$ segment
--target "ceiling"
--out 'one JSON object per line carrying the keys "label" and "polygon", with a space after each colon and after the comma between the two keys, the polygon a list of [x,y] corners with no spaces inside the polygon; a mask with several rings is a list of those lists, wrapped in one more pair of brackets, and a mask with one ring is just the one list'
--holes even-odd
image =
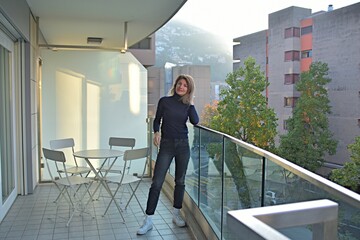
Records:
{"label": "ceiling", "polygon": [[[96,47],[112,49],[124,49],[126,38],[128,47],[140,41],[155,32],[173,17],[181,7],[185,4],[187,0],[27,0],[34,17],[38,17],[39,21],[39,28],[45,41],[38,44],[56,47],[75,47],[88,48]],[[103,42],[99,45],[87,43],[87,37],[96,37],[103,38]]]}

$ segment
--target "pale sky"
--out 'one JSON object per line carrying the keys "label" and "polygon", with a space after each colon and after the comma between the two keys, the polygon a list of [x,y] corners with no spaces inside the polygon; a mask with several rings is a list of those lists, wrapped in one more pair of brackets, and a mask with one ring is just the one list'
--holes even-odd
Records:
{"label": "pale sky", "polygon": [[268,14],[278,11],[291,6],[295,6],[312,9],[312,13],[314,13],[322,10],[327,11],[329,3],[333,5],[334,10],[359,2],[359,0],[285,0],[202,0],[188,0],[183,7],[174,17],[173,20],[178,20],[186,22],[211,32],[224,36],[225,39],[232,42],[232,39],[259,31],[264,30],[268,28]]}

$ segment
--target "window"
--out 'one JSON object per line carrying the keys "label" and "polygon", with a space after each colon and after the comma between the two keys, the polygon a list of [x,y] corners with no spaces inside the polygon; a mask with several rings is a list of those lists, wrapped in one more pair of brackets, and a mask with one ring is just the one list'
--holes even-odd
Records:
{"label": "window", "polygon": [[304,58],[308,58],[312,57],[312,50],[305,50],[307,51],[303,51],[302,50],[301,55],[302,60]]}
{"label": "window", "polygon": [[294,84],[299,80],[300,76],[300,74],[294,73],[290,74],[285,74],[284,77],[284,84],[288,85],[289,84]]}
{"label": "window", "polygon": [[285,97],[284,100],[284,107],[295,107],[296,102],[298,98],[296,97]]}
{"label": "window", "polygon": [[296,27],[289,27],[291,28],[286,28],[285,31],[285,38],[300,37],[300,28]]}
{"label": "window", "polygon": [[151,49],[151,38],[146,38],[137,43],[131,46],[129,49]]}
{"label": "window", "polygon": [[301,35],[304,35],[312,33],[312,26],[309,26],[301,28]]}
{"label": "window", "polygon": [[285,54],[285,61],[299,61],[300,59],[300,51],[296,51],[292,50],[293,51],[286,51]]}
{"label": "window", "polygon": [[284,130],[288,130],[288,120],[283,120],[283,128]]}

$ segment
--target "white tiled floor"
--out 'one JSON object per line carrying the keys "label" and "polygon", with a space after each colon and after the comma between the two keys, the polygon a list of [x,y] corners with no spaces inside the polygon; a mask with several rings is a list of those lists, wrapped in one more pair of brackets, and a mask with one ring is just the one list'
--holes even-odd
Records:
{"label": "white tiled floor", "polygon": [[[123,212],[126,222],[123,224],[121,218],[114,204],[110,208],[109,212],[104,216],[105,204],[110,200],[105,198],[101,198],[88,208],[92,214],[85,214],[82,216],[75,214],[68,228],[66,224],[69,214],[69,206],[64,202],[58,205],[53,203],[59,191],[51,184],[41,184],[35,190],[34,194],[23,196],[18,196],[14,204],[5,218],[0,225],[0,239],[15,240],[26,239],[37,240],[64,239],[85,240],[101,239],[112,240],[119,239],[123,240],[132,239],[154,239],[181,240],[194,239],[187,227],[183,228],[179,228],[172,223],[171,216],[172,204],[168,198],[163,194],[161,194],[158,206],[155,214],[153,218],[154,228],[145,235],[140,236],[136,235],[136,231],[142,223],[144,215],[134,198],[127,210]],[[150,184],[150,179],[146,179],[139,187],[137,194],[144,208]]]}

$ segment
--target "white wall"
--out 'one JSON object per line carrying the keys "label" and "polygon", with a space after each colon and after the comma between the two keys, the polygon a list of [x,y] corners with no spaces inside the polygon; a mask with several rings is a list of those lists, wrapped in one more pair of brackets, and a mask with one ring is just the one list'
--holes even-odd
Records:
{"label": "white wall", "polygon": [[[41,53],[43,59],[42,74],[42,141],[43,147],[49,147],[49,140],[54,139],[71,137],[75,139],[76,150],[100,148],[108,148],[108,140],[109,136],[132,137],[136,139],[136,148],[147,147],[147,126],[146,122],[147,112],[147,71],[136,59],[131,53],[122,54],[117,52],[83,51],[54,51],[43,49]],[[43,173],[47,174],[46,168]]]}

